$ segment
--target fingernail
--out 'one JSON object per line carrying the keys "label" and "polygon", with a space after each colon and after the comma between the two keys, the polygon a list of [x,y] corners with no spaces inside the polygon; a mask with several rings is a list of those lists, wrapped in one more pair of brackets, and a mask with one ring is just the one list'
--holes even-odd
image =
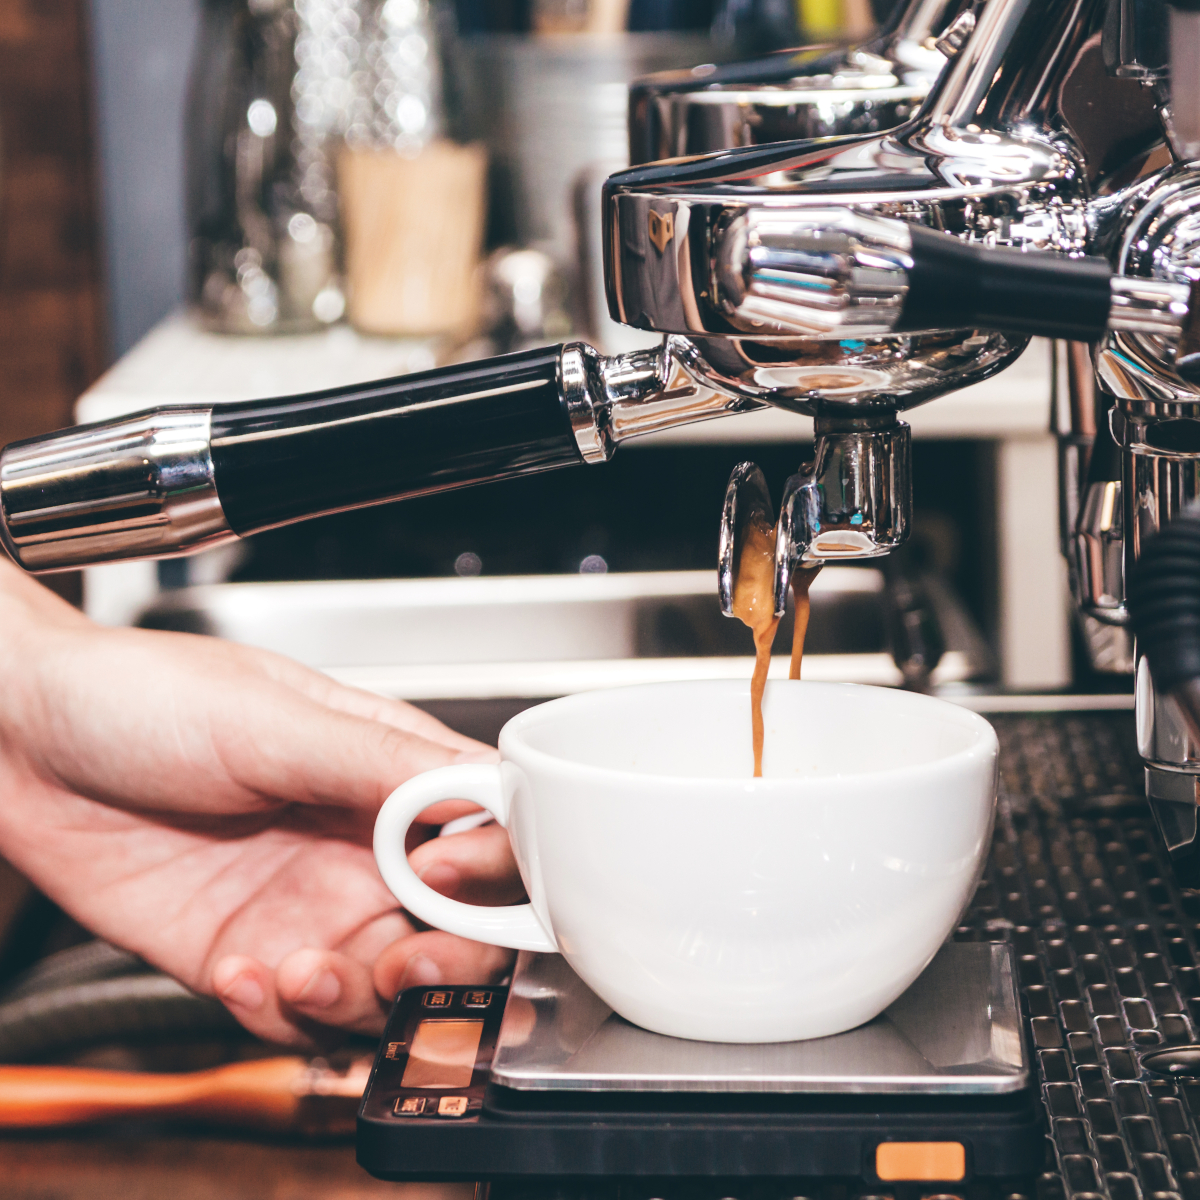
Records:
{"label": "fingernail", "polygon": [[264,989],[253,976],[243,973],[235,977],[233,981],[220,991],[221,998],[229,1004],[248,1010],[256,1010],[264,1003]]}
{"label": "fingernail", "polygon": [[398,990],[402,991],[411,987],[428,986],[440,983],[442,975],[440,968],[430,959],[423,955],[416,955],[410,959],[400,980]]}
{"label": "fingernail", "polygon": [[455,867],[442,863],[432,863],[419,873],[418,877],[431,888],[440,894],[447,896],[453,896],[461,881],[461,873]]}
{"label": "fingernail", "polygon": [[297,1003],[309,1008],[329,1008],[340,998],[342,990],[341,983],[335,974],[327,969],[321,969],[313,974],[297,997]]}
{"label": "fingernail", "polygon": [[498,749],[487,747],[476,750],[458,752],[454,760],[454,764],[495,764],[501,761]]}

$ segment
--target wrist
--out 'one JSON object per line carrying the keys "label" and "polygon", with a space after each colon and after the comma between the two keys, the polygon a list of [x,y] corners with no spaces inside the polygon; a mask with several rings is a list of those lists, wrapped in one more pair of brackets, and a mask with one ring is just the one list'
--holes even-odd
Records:
{"label": "wrist", "polygon": [[35,682],[39,671],[44,667],[50,642],[58,636],[86,627],[90,624],[81,613],[15,565],[0,557],[0,677],[6,681],[0,691],[0,722],[9,730],[24,707],[28,687]]}

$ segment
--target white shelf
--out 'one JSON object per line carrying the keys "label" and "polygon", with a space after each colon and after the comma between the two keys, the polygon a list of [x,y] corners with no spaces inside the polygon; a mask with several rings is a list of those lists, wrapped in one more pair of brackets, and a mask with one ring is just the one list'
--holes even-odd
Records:
{"label": "white shelf", "polygon": [[[231,336],[204,332],[185,314],[176,314],[163,321],[80,398],[75,414],[81,423],[111,419],[140,409],[169,404],[205,405],[299,394],[429,369],[437,364],[438,342],[365,337],[343,325],[312,335],[263,337]],[[916,437],[999,439],[1044,435],[1049,425],[1050,372],[1048,343],[1037,340],[1010,369],[991,379],[913,410],[907,417]],[[804,440],[811,437],[811,420],[788,412],[771,409],[697,424],[639,439],[629,445],[671,445]]]}
{"label": "white shelf", "polygon": [[77,401],[76,419],[82,423],[112,419],[143,409],[163,405],[194,405],[198,406],[300,394],[430,369],[437,365],[438,342],[430,339],[394,339],[366,337],[343,325],[316,334],[258,337],[214,334],[202,330],[186,314],[178,313],[165,319],[123,357]]}

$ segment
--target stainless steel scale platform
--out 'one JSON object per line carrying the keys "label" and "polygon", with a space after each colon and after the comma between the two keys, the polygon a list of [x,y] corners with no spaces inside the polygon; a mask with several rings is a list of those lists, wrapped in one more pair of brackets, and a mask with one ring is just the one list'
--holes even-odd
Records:
{"label": "stainless steel scale platform", "polygon": [[491,1083],[521,1092],[626,1094],[631,1093],[798,1095],[1004,1095],[1027,1089],[1031,1072],[1022,1044],[1013,956],[1006,946],[997,944],[950,944],[945,947],[911,988],[875,1021],[840,1035],[813,1040],[763,1045],[732,1045],[690,1041],[647,1032],[620,1018],[579,980],[560,956],[524,953],[519,958],[490,1071]]}

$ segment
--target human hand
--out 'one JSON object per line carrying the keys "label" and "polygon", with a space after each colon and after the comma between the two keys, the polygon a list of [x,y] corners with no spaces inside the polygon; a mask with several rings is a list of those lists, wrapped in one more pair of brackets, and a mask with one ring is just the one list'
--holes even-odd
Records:
{"label": "human hand", "polygon": [[[511,953],[424,928],[400,910],[377,873],[369,843],[376,811],[392,789],[418,772],[455,762],[489,760],[496,752],[452,731],[414,707],[345,687],[282,657],[200,636],[98,628],[14,567],[0,563],[0,794],[0,852],[80,923],[176,976],[197,991],[219,995],[247,1029],[271,1041],[300,1044],[320,1039],[322,1025],[378,1032],[391,999],[402,986],[439,982],[489,983],[508,970]],[[409,835],[413,868],[436,890],[466,902],[517,903],[523,894],[505,832],[494,824],[438,839],[438,826],[475,809],[463,802],[444,802],[428,810]]]}

